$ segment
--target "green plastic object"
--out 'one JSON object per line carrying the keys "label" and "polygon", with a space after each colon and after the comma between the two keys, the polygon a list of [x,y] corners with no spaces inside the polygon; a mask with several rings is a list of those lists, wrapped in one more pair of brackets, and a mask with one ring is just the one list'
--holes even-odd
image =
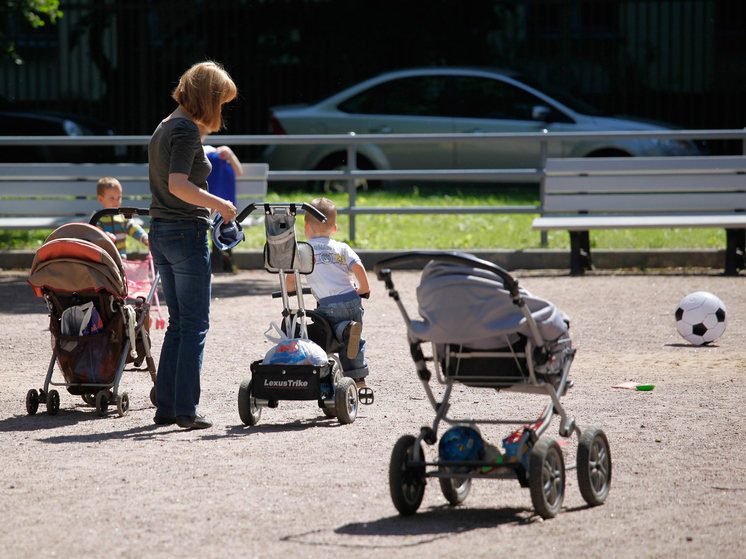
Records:
{"label": "green plastic object", "polygon": [[639,391],[651,391],[654,389],[654,385],[639,385],[635,388]]}

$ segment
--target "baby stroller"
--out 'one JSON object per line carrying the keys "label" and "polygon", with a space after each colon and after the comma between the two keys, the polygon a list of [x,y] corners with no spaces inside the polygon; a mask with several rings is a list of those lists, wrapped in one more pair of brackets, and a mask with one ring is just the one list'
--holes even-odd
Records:
{"label": "baby stroller", "polygon": [[[438,477],[444,497],[454,506],[467,498],[473,478],[518,479],[521,486],[529,488],[535,511],[545,519],[553,517],[560,511],[564,495],[566,469],[576,468],[581,495],[591,506],[603,504],[608,494],[611,480],[611,458],[606,434],[598,427],[580,428],[559,402],[573,384],[567,377],[575,353],[568,335],[568,322],[552,303],[531,295],[500,267],[467,254],[456,252],[411,252],[384,259],[373,267],[378,279],[384,282],[406,321],[411,354],[428,399],[436,412],[433,425],[421,427],[419,435],[400,437],[392,452],[389,473],[390,491],[394,505],[402,515],[414,514],[421,504],[427,478]],[[513,419],[458,419],[450,414],[449,398],[456,384],[477,388],[547,396],[550,400],[537,420]],[[391,271],[396,265],[426,263],[417,292],[420,319],[410,319],[393,284]],[[579,438],[575,465],[565,467],[563,453],[556,440],[543,436],[555,413],[560,416],[559,435],[568,439],[575,432]],[[503,440],[504,452],[484,441],[479,430],[479,424],[506,425],[524,425]],[[428,362],[433,363],[436,379],[444,386],[442,400],[438,402],[430,384],[432,376]],[[425,459],[422,441],[430,445],[438,443],[438,459],[432,462]],[[451,427],[438,439],[438,427],[442,421]],[[432,354],[426,357],[422,344],[431,342]]]}
{"label": "baby stroller", "polygon": [[[139,298],[148,299],[152,288],[155,283],[156,272],[152,255],[149,251],[144,260],[122,260],[128,290],[127,299],[136,301]],[[165,320],[162,315],[157,289],[154,293],[153,298],[155,304],[154,311],[157,317],[153,322],[152,316],[148,321],[149,326],[155,325],[156,329],[165,329]]]}
{"label": "baby stroller", "polygon": [[[292,273],[297,287],[301,288],[301,277],[314,271],[314,254],[310,244],[296,241],[295,227],[297,209],[313,213],[321,222],[326,220],[324,215],[308,204],[264,203],[266,240],[264,251],[264,262],[267,272],[279,274],[281,291],[271,294],[275,298],[282,298],[283,306],[282,332],[290,338],[307,339],[318,345],[327,355],[325,365],[297,364],[265,364],[262,359],[251,363],[252,376],[241,383],[238,396],[238,406],[241,419],[245,425],[257,425],[263,408],[276,408],[280,400],[315,400],[326,417],[336,417],[341,424],[352,424],[356,418],[359,400],[355,380],[343,376],[340,362],[335,354],[344,349],[342,344],[336,339],[329,321],[323,316],[305,307],[303,294],[311,294],[310,288],[302,288],[288,293],[286,274]],[[237,222],[245,220],[255,208],[255,204],[250,204],[238,215]],[[363,393],[366,403],[373,403],[372,390]],[[297,309],[290,305],[290,297],[297,297]]]}
{"label": "baby stroller", "polygon": [[[148,215],[148,210],[132,208],[109,208],[96,213],[88,223],[70,223],[57,228],[45,241],[35,255],[28,281],[37,297],[44,298],[50,313],[50,330],[52,334],[52,356],[43,388],[29,390],[26,397],[26,409],[29,414],[35,414],[40,403],[46,404],[48,415],[56,415],[60,406],[59,392],[49,386],[63,386],[72,394],[81,396],[86,403],[95,406],[98,415],[106,416],[109,404],[115,404],[119,415],[123,416],[129,411],[129,394],[118,390],[125,365],[132,363],[134,367],[127,370],[149,371],[153,384],[149,397],[154,404],[156,369],[150,348],[149,325],[149,310],[160,276],[155,274],[147,296],[139,296],[133,304],[127,304],[128,288],[122,260],[117,249],[106,233],[93,225],[103,215],[121,213],[129,218],[133,215]],[[60,367],[65,382],[52,381],[56,363]]]}

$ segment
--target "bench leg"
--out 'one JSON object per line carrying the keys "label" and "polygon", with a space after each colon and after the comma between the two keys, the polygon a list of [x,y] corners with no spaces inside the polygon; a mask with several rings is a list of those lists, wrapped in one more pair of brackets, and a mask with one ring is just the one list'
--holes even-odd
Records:
{"label": "bench leg", "polygon": [[571,253],[571,261],[570,263],[571,275],[583,275],[586,269],[590,270],[594,269],[591,256],[590,248],[589,235],[589,231],[570,231]]}
{"label": "bench leg", "polygon": [[727,244],[726,245],[726,258],[724,274],[727,276],[734,276],[738,275],[738,271],[745,268],[745,261],[744,256],[746,252],[746,229],[726,229]]}

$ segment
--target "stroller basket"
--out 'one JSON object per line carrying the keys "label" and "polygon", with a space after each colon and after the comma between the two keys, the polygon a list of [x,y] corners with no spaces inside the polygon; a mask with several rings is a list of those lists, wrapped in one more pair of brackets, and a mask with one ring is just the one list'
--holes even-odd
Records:
{"label": "stroller basket", "polygon": [[331,368],[329,364],[321,366],[307,365],[264,365],[260,360],[251,364],[252,378],[254,390],[254,397],[267,400],[317,400],[321,398],[322,388],[322,379],[327,377]]}

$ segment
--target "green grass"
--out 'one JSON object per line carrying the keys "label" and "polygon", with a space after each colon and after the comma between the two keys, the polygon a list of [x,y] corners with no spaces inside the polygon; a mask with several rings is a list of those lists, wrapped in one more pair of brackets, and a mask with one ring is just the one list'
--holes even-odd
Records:
{"label": "green grass", "polygon": [[[484,214],[462,215],[437,214],[433,215],[365,215],[356,217],[356,240],[349,242],[349,216],[339,215],[336,239],[346,241],[359,249],[524,249],[541,247],[541,233],[531,230],[531,223],[536,214]],[[357,192],[356,206],[388,207],[484,205],[538,205],[538,190],[530,187],[470,186],[453,185],[422,188],[414,187],[383,191]],[[723,229],[651,229],[647,230],[619,230],[595,231],[591,233],[591,248],[639,249],[644,248],[725,248],[725,233]],[[304,192],[270,193],[268,202],[307,202],[317,195]],[[261,248],[264,243],[264,228],[254,227],[246,231],[247,242],[242,244],[244,250]],[[548,248],[569,248],[569,235],[565,230],[548,233]],[[346,207],[348,198],[346,194],[327,194],[340,207]],[[303,219],[298,219],[299,239],[303,239]]]}
{"label": "green grass", "polygon": [[[354,242],[349,241],[349,216],[339,215],[336,239],[348,242],[358,249],[519,249],[540,248],[540,233],[530,229],[534,214],[475,214],[471,215],[419,214],[415,215],[365,215],[356,217],[356,238]],[[483,205],[534,205],[538,203],[538,189],[526,186],[475,185],[460,185],[456,184],[377,190],[357,193],[356,205],[379,207]],[[648,230],[612,230],[591,232],[591,248],[641,249],[649,248],[724,248],[726,240],[724,229],[652,229]],[[0,231],[0,249],[37,249],[51,231]],[[318,195],[300,191],[270,191],[267,198],[267,202],[308,202]],[[265,240],[263,227],[252,227],[245,230],[247,239],[236,250],[253,250],[262,248]],[[569,235],[565,230],[548,233],[548,248],[569,248]],[[340,208],[348,205],[347,195],[342,193],[327,194]],[[299,239],[303,239],[303,218],[297,221]],[[128,239],[128,250],[138,250],[140,246],[132,241]]]}

